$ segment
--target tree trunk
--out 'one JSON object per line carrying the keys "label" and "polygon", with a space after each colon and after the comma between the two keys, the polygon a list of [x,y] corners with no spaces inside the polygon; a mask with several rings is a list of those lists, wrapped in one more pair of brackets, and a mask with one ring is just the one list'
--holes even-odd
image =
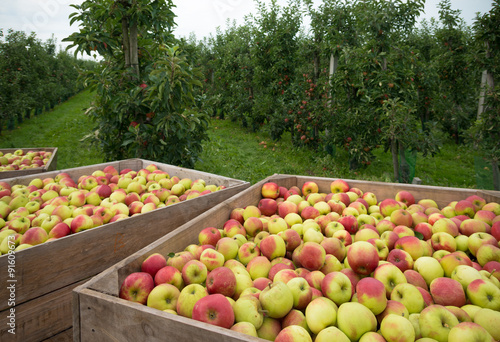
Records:
{"label": "tree trunk", "polygon": [[129,42],[128,25],[128,21],[125,17],[122,20],[122,36],[123,50],[125,66],[126,68],[130,67],[131,64],[130,59],[130,47]]}
{"label": "tree trunk", "polygon": [[393,163],[393,169],[395,182],[398,182],[399,180],[399,172],[398,153],[398,145],[397,141],[393,139],[391,142],[391,151]]}
{"label": "tree trunk", "polygon": [[137,24],[135,21],[130,27],[130,31],[129,36],[130,44],[129,49],[130,47],[130,63],[131,65],[134,69],[138,79],[140,78],[139,66],[138,55],[138,46],[137,37],[138,35]]}
{"label": "tree trunk", "polygon": [[496,161],[492,161],[492,165],[493,179],[494,190],[499,191],[500,189],[500,177],[499,166],[497,162]]}

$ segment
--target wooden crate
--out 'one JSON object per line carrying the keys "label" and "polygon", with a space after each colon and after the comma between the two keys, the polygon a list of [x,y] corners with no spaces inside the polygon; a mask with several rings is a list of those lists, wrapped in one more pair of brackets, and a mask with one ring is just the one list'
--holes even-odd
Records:
{"label": "wooden crate", "polygon": [[12,153],[19,149],[21,149],[24,151],[43,151],[52,152],[52,155],[47,164],[42,167],[37,168],[20,170],[2,171],[0,173],[0,179],[16,177],[29,175],[43,173],[43,172],[52,171],[57,169],[57,147],[46,147],[44,148],[20,148],[0,149],[0,151],[4,154],[8,153]]}
{"label": "wooden crate", "polygon": [[[3,281],[0,297],[0,341],[12,340],[23,341],[36,341],[45,339],[71,328],[72,324],[71,293],[73,288],[109,267],[228,198],[251,186],[248,182],[141,159],[127,160],[44,173],[43,178],[54,177],[61,172],[67,172],[74,180],[83,175],[89,175],[96,170],[102,170],[105,166],[112,165],[118,171],[125,169],[139,170],[150,164],[156,164],[158,168],[181,178],[202,178],[209,184],[223,185],[227,188],[212,193],[165,207],[137,216],[111,223],[23,250],[15,253],[15,298],[16,336],[8,334],[9,293],[6,289],[8,276],[8,260],[7,255],[0,256],[0,277]],[[28,176],[4,179],[8,184],[28,184],[33,178],[39,178],[40,174]]]}
{"label": "wooden crate", "polygon": [[[111,267],[88,282],[76,288],[73,292],[73,323],[74,341],[162,341],[166,340],[181,342],[201,341],[208,342],[239,341],[265,341],[183,317],[170,314],[118,298],[120,284],[128,274],[140,270],[140,266],[147,256],[156,252],[164,255],[182,250],[190,244],[197,243],[198,233],[204,228],[210,226],[221,228],[233,209],[250,205],[257,205],[261,197],[261,186],[268,181],[273,181],[288,188],[294,185],[301,187],[306,181],[315,181],[319,186],[320,192],[330,192],[330,184],[333,179],[283,175],[274,175],[258,183],[207,212]],[[407,190],[412,192],[417,200],[425,198],[432,198],[442,207],[454,200],[465,199],[468,195],[476,194],[490,201],[500,202],[500,192],[413,185],[347,180],[350,186],[359,188],[364,192],[374,192],[378,199],[393,198],[399,190]]]}

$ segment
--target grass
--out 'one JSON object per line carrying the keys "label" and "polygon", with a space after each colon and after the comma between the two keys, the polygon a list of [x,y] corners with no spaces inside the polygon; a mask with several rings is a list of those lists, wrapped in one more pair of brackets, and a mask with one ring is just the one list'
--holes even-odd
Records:
{"label": "grass", "polygon": [[83,91],[61,104],[56,106],[51,110],[26,120],[11,131],[3,130],[0,140],[0,148],[58,147],[57,156],[57,168],[62,169],[102,163],[104,159],[102,155],[97,151],[90,148],[80,141],[83,137],[91,132],[92,123],[89,118],[84,115],[84,111],[90,104],[92,97],[90,91]]}
{"label": "grass", "polygon": [[[337,149],[333,156],[323,151],[314,151],[294,147],[290,142],[290,137],[286,135],[278,142],[273,142],[268,134],[261,132],[254,134],[230,121],[213,119],[211,129],[209,133],[210,141],[205,144],[201,159],[194,168],[205,171],[244,180],[254,183],[274,173],[367,180],[389,182],[393,181],[392,159],[391,154],[379,149],[375,151],[375,158],[370,166],[356,171],[350,170],[347,163],[348,157],[345,151]],[[451,142],[445,142],[441,153],[434,157],[417,156],[415,176],[422,180],[422,184],[466,188],[476,188],[474,157],[466,146],[458,146]]]}
{"label": "grass", "polygon": [[[195,166],[195,169],[247,181],[253,184],[275,173],[286,174],[393,182],[393,176],[391,155],[380,149],[375,151],[375,158],[369,167],[355,171],[349,169],[347,161],[348,156],[344,150],[338,148],[333,156],[323,151],[316,151],[294,147],[290,142],[290,137],[286,135],[279,142],[273,142],[266,132],[253,133],[229,120],[212,119],[209,134],[210,140],[204,143],[204,150]],[[92,94],[88,91],[83,91],[64,103],[57,106],[52,110],[27,120],[12,131],[4,130],[0,140],[0,148],[39,147],[58,147],[57,169],[70,168],[100,163],[105,160],[103,155],[81,142],[82,137],[91,133],[92,123],[84,114],[92,99]],[[423,157],[418,154],[415,175],[422,180],[422,184],[466,188],[478,188],[476,177],[476,166],[473,153],[465,146],[458,146],[448,140],[444,145],[440,154],[434,157]],[[491,188],[492,181],[488,180],[490,187],[481,181],[482,188]]]}

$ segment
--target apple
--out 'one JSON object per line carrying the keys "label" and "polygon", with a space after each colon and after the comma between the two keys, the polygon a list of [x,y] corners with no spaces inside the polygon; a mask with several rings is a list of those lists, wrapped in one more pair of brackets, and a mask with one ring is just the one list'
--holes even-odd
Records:
{"label": "apple", "polygon": [[454,207],[456,215],[465,215],[471,217],[469,218],[473,218],[475,214],[476,208],[472,202],[467,200],[459,200]]}
{"label": "apple", "polygon": [[236,289],[236,277],[234,273],[228,267],[223,266],[217,268],[210,272],[207,276],[206,283],[206,287],[209,294],[213,294],[217,293],[231,298],[234,294]]}
{"label": "apple", "polygon": [[279,333],[282,329],[282,326],[280,320],[275,319],[268,317],[264,317],[263,323],[259,329],[257,329],[257,334],[259,338],[267,340],[274,341]]}
{"label": "apple", "polygon": [[422,311],[425,306],[424,298],[421,293],[416,286],[408,283],[401,283],[396,285],[391,293],[390,299],[400,302],[407,308],[409,313],[418,313]]}
{"label": "apple", "polygon": [[326,257],[326,252],[324,248],[320,244],[316,242],[309,241],[296,248],[299,248],[297,257],[300,265],[310,271],[319,270],[324,265]]}
{"label": "apple", "polygon": [[239,247],[239,246],[238,242],[234,239],[230,237],[222,237],[222,238],[218,240],[215,246],[215,249],[224,256],[225,261],[232,259],[235,259],[238,253]]}
{"label": "apple", "polygon": [[448,342],[473,341],[496,341],[489,332],[479,324],[472,322],[461,322],[455,326],[451,329],[448,335]]}
{"label": "apple", "polygon": [[259,329],[263,325],[264,315],[262,311],[262,306],[260,300],[254,296],[248,295],[246,296],[242,296],[237,299],[233,305],[234,316],[237,323],[242,322],[247,322],[252,324],[255,329]]}
{"label": "apple", "polygon": [[31,222],[29,218],[22,216],[11,219],[6,224],[7,228],[16,232],[16,233],[23,234],[30,228],[31,224]]}
{"label": "apple", "polygon": [[472,262],[468,256],[467,255],[463,255],[456,252],[453,252],[442,257],[439,261],[444,271],[444,273],[446,277],[451,277],[451,275],[454,269],[459,265],[465,265],[472,266]]}
{"label": "apple", "polygon": [[284,218],[280,217],[274,217],[268,220],[268,222],[267,229],[270,234],[277,234],[280,232],[284,231],[290,227],[288,225]]}
{"label": "apple", "polygon": [[430,306],[429,306],[422,310],[419,317],[419,324],[422,337],[434,339],[438,341],[448,341],[448,336],[451,329],[455,326],[459,324],[459,322],[455,315],[441,305],[435,304]]}
{"label": "apple", "polygon": [[157,285],[152,289],[147,298],[147,306],[160,310],[176,310],[178,298],[180,294],[180,290],[175,286],[171,284],[165,283]]}
{"label": "apple", "polygon": [[349,246],[347,253],[347,260],[351,268],[357,273],[363,275],[367,275],[373,272],[377,268],[379,261],[379,257],[377,248],[370,243],[365,241],[358,241]]}
{"label": "apple", "polygon": [[258,255],[253,258],[247,263],[246,268],[248,272],[252,279],[253,280],[263,277],[267,278],[269,274],[272,265],[268,258],[264,256]]}
{"label": "apple", "polygon": [[439,278],[444,276],[444,271],[438,260],[432,257],[427,256],[423,256],[415,261],[413,269],[423,276],[428,286],[434,279]]}
{"label": "apple", "polygon": [[325,297],[320,297],[313,300],[309,303],[305,309],[305,315],[307,326],[313,334],[317,334],[324,329],[330,326],[335,326],[336,322],[338,306],[331,300]]}
{"label": "apple", "polygon": [[263,198],[266,198],[275,199],[279,197],[280,191],[278,184],[274,182],[268,182],[264,184],[263,185],[261,189],[261,194]]}
{"label": "apple", "polygon": [[45,242],[48,238],[48,234],[43,228],[39,227],[31,227],[24,233],[22,235],[20,239],[19,244],[28,244],[34,246]]}
{"label": "apple", "polygon": [[154,279],[157,272],[162,268],[168,265],[165,257],[162,254],[158,253],[154,253],[150,255],[141,263],[141,272],[145,272],[151,274],[152,278]]}
{"label": "apple", "polygon": [[235,235],[240,234],[244,236],[246,236],[246,231],[242,224],[237,220],[233,219],[230,219],[225,222],[223,226],[224,236],[230,237],[234,237]]}
{"label": "apple", "polygon": [[[361,304],[356,302],[346,302],[339,306],[337,313],[337,327],[352,341],[358,341],[364,333],[377,330],[377,320],[374,314],[368,308]],[[353,325],[353,317],[356,317],[356,323]]]}
{"label": "apple", "polygon": [[331,193],[345,193],[349,191],[350,187],[346,181],[341,179],[335,179],[337,180],[333,180],[330,185],[330,189]]}
{"label": "apple", "polygon": [[149,273],[141,272],[133,272],[126,277],[121,284],[119,293],[119,297],[126,300],[146,305],[147,299],[150,293],[153,289],[155,287],[153,277]]}
{"label": "apple", "polygon": [[303,196],[306,196],[312,193],[318,193],[319,189],[319,188],[316,182],[312,181],[307,181],[302,185],[301,190],[301,192]]}
{"label": "apple", "polygon": [[458,281],[451,278],[445,277],[436,278],[431,282],[429,287],[430,293],[435,304],[446,306],[453,306],[460,307],[466,304],[466,298],[464,290],[462,286]]}
{"label": "apple", "polygon": [[402,207],[400,203],[394,199],[387,198],[387,199],[382,200],[379,205],[380,213],[385,217],[390,217],[391,213],[396,210],[401,209],[402,209]]}
{"label": "apple", "polygon": [[424,250],[422,245],[417,237],[411,236],[403,236],[396,241],[394,247],[396,249],[400,249],[406,251],[412,257],[413,261],[414,261],[423,256],[424,254]]}
{"label": "apple", "polygon": [[183,267],[181,272],[185,285],[194,284],[200,284],[206,281],[208,271],[206,265],[202,262],[198,260],[194,259],[187,262]]}
{"label": "apple", "polygon": [[301,310],[306,308],[312,299],[312,290],[306,279],[301,277],[296,277],[289,280],[286,284],[289,288],[292,293],[293,297],[293,308]]}
{"label": "apple", "polygon": [[75,233],[83,231],[90,229],[94,227],[94,223],[92,219],[89,215],[81,214],[79,214],[75,216],[71,222],[71,229],[72,233]]}
{"label": "apple", "polygon": [[182,273],[176,268],[172,266],[167,265],[156,272],[154,279],[155,285],[166,283],[171,284],[175,286],[180,290],[185,286],[184,281],[182,277]]}
{"label": "apple", "polygon": [[479,306],[482,308],[486,308],[498,311],[500,311],[500,289],[493,283],[483,279],[475,279],[467,286],[466,293],[468,298],[472,304]]}
{"label": "apple", "polygon": [[60,222],[53,227],[48,234],[48,238],[60,238],[70,234],[71,232],[70,226],[63,222]]}
{"label": "apple", "polygon": [[482,266],[491,261],[493,261],[500,262],[500,248],[495,246],[496,245],[489,244],[485,244],[480,247],[479,248],[476,253],[477,262]]}
{"label": "apple", "polygon": [[412,216],[407,210],[403,209],[397,209],[393,211],[392,211],[389,217],[390,217],[391,222],[393,222],[396,226],[401,225],[408,227],[412,227],[413,223],[413,219]]}
{"label": "apple", "polygon": [[500,324],[500,312],[490,309],[486,308],[482,308],[477,311],[474,316],[474,322],[484,328],[496,341],[500,340],[500,332],[498,328]]}
{"label": "apple", "polygon": [[224,295],[216,293],[217,294],[210,294],[199,299],[194,306],[192,312],[192,319],[228,329],[234,324],[235,317],[232,306],[228,299]]}
{"label": "apple", "polygon": [[200,299],[209,295],[205,287],[199,284],[193,283],[185,286],[180,292],[177,302],[176,310],[178,314],[185,317],[192,318],[193,310],[196,303]]}
{"label": "apple", "polygon": [[378,323],[380,324],[384,318],[390,314],[395,314],[409,319],[410,315],[407,309],[404,305],[403,303],[393,300],[388,299],[390,300],[387,301],[387,306],[383,312],[376,316]]}
{"label": "apple", "polygon": [[479,232],[489,233],[488,228],[489,226],[482,221],[473,218],[469,220],[469,218],[462,221],[461,222],[459,228],[459,232],[464,235],[469,236],[475,233],[481,233]]}
{"label": "apple", "polygon": [[420,287],[426,290],[428,290],[428,286],[425,280],[421,274],[414,270],[410,269],[407,270],[403,272],[408,283],[409,283],[418,287]]}
{"label": "apple", "polygon": [[265,256],[270,260],[280,257],[284,257],[286,254],[286,246],[284,241],[282,237],[278,235],[271,234],[260,241],[260,250],[261,254]]}
{"label": "apple", "polygon": [[415,204],[415,199],[412,193],[408,191],[402,190],[400,191],[398,191],[395,196],[395,200],[403,203],[408,207]]}
{"label": "apple", "polygon": [[412,342],[415,341],[415,330],[410,320],[402,316],[397,315],[393,314],[389,314],[382,319],[380,326],[380,331],[383,337],[388,341]]}
{"label": "apple", "polygon": [[264,288],[260,294],[259,299],[264,310],[267,310],[267,316],[274,318],[281,318],[285,316],[293,307],[294,303],[294,297],[292,292],[288,286],[284,282],[278,281],[270,284],[265,288]]}
{"label": "apple", "polygon": [[312,342],[312,339],[308,331],[304,328],[300,326],[296,325],[290,325],[280,331],[276,337],[275,342]]}
{"label": "apple", "polygon": [[300,244],[302,242],[300,234],[295,230],[293,229],[286,229],[286,230],[279,233],[277,234],[282,237],[285,243],[286,249],[289,252],[293,252]]}
{"label": "apple", "polygon": [[455,252],[457,248],[457,244],[456,241],[453,236],[448,233],[444,232],[438,232],[433,234],[431,237],[431,244],[433,249],[435,250],[439,250],[443,249],[448,251],[451,252]]}
{"label": "apple", "polygon": [[333,301],[336,305],[340,305],[351,300],[352,292],[353,294],[352,284],[349,278],[344,274],[338,271],[327,273],[321,282],[321,290],[324,296],[328,298]]}
{"label": "apple", "polygon": [[243,244],[239,247],[238,254],[238,258],[241,263],[245,266],[254,258],[261,255],[260,249],[257,245],[257,244],[251,241],[250,241]]}

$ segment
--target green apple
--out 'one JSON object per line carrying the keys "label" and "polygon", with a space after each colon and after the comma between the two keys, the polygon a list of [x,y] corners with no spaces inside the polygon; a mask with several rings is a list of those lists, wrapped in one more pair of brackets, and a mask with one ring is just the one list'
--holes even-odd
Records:
{"label": "green apple", "polygon": [[336,304],[331,300],[325,297],[318,297],[310,302],[307,306],[305,310],[305,314],[307,325],[313,334],[317,334],[324,329],[330,326],[335,326],[336,324],[337,312],[338,308]]}
{"label": "green apple", "polygon": [[176,310],[178,300],[180,293],[179,289],[175,286],[171,284],[164,283],[162,284],[156,285],[150,293],[147,299],[147,306],[161,310],[171,309],[172,310]]}
{"label": "green apple", "polygon": [[263,309],[267,311],[267,316],[273,318],[281,318],[285,316],[293,307],[294,303],[294,299],[293,294],[289,287],[283,282],[279,281],[270,284],[265,288],[261,291],[259,298]]}
{"label": "green apple", "polygon": [[488,331],[491,335],[496,341],[500,340],[500,313],[498,310],[494,310],[486,308],[482,308],[477,311],[474,316],[474,323],[478,324]]}
{"label": "green apple", "polygon": [[419,319],[420,330],[423,338],[432,338],[440,342],[447,342],[450,330],[459,323],[457,317],[443,306],[435,304],[427,307],[421,311]]}
{"label": "green apple", "polygon": [[[356,302],[346,302],[339,306],[337,313],[337,327],[349,337],[353,341],[359,340],[364,333],[377,330],[377,320],[374,314],[368,308],[361,304]],[[357,317],[355,321],[353,321],[353,317]]]}
{"label": "green apple", "polygon": [[[314,341],[317,342],[328,342],[332,341],[341,342],[351,342],[351,341],[341,330],[334,326],[330,326],[326,328],[325,328],[318,333]],[[365,335],[368,334],[367,332]]]}
{"label": "green apple", "polygon": [[428,285],[435,279],[444,276],[444,271],[438,260],[432,257],[427,256],[423,256],[415,260],[413,269],[422,275]]}
{"label": "green apple", "polygon": [[199,284],[189,284],[184,287],[180,292],[177,302],[176,310],[179,315],[190,318],[192,317],[192,313],[194,306],[199,299],[208,296],[208,292],[204,286]]}
{"label": "green apple", "polygon": [[235,322],[247,322],[252,324],[256,328],[254,329],[258,329],[263,325],[264,316],[261,303],[255,296],[250,295],[246,295],[238,298],[233,305],[233,309],[235,317]]}
{"label": "green apple", "polygon": [[296,325],[291,325],[281,330],[274,341],[277,342],[313,342],[312,338],[307,330],[300,326]]}
{"label": "green apple", "polygon": [[424,299],[421,293],[416,286],[408,283],[403,283],[396,285],[391,294],[390,299],[403,303],[408,310],[409,313],[419,313],[424,309],[425,305]]}
{"label": "green apple", "polygon": [[[496,340],[492,336],[485,328],[478,324],[473,322],[461,322],[450,330],[448,337],[448,342],[478,341],[493,342]],[[495,330],[498,331],[498,328]]]}
{"label": "green apple", "polygon": [[500,289],[491,282],[481,278],[474,280],[468,285],[466,290],[467,298],[470,300],[471,304],[477,305],[481,307],[490,309],[500,311]]}
{"label": "green apple", "polygon": [[388,341],[411,342],[415,342],[415,331],[412,324],[409,319],[398,315],[392,314],[388,314],[382,321],[380,325],[380,331],[383,337]]}
{"label": "green apple", "polygon": [[451,278],[459,282],[462,286],[464,290],[465,291],[470,283],[474,280],[478,279],[482,279],[481,275],[478,270],[477,271],[474,267],[467,265],[457,265],[453,270],[451,274]]}

